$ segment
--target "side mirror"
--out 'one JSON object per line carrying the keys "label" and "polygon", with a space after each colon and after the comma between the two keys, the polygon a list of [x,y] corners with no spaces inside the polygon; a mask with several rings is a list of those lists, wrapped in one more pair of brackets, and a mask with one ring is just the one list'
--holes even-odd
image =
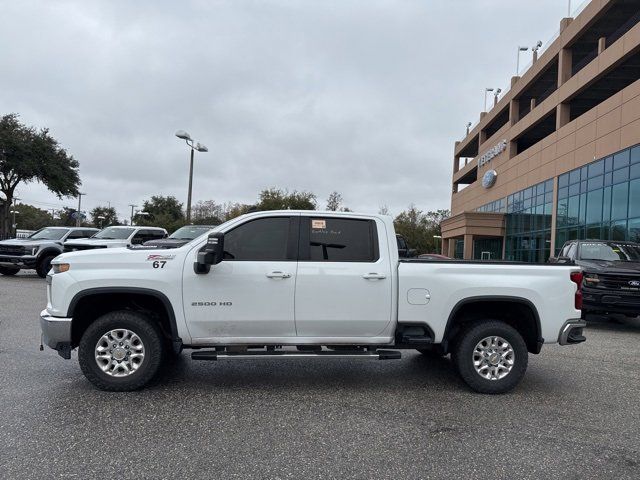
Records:
{"label": "side mirror", "polygon": [[206,244],[197,254],[197,260],[194,265],[194,271],[198,274],[205,274],[209,273],[211,266],[219,263],[223,260],[224,252],[224,234],[221,232],[214,232],[209,235]]}

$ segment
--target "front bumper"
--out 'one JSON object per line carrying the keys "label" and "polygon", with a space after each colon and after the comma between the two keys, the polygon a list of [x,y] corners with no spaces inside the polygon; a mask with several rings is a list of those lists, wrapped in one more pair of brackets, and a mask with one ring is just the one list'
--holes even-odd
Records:
{"label": "front bumper", "polygon": [[24,268],[28,269],[35,268],[37,261],[37,257],[30,255],[17,256],[11,255],[0,255],[0,266],[15,267],[20,268]]}
{"label": "front bumper", "polygon": [[618,313],[623,314],[640,315],[640,292],[635,292],[607,291],[583,288],[583,311],[588,312]]}
{"label": "front bumper", "polygon": [[587,323],[581,319],[570,319],[565,322],[559,333],[558,342],[561,345],[570,345],[584,342],[586,339],[583,334],[583,330]]}
{"label": "front bumper", "polygon": [[71,350],[71,330],[72,318],[58,317],[51,316],[45,308],[40,315],[40,323],[42,334],[42,339],[44,343],[51,348],[57,350],[60,355],[64,358],[69,359]]}

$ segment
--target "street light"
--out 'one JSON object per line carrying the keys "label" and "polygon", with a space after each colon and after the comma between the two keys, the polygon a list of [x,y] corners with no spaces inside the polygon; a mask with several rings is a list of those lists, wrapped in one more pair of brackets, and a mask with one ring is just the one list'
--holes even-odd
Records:
{"label": "street light", "polygon": [[470,131],[471,125],[472,127],[472,122],[468,122],[466,126],[466,134],[468,135]]}
{"label": "street light", "polygon": [[497,89],[494,93],[494,106],[497,105],[498,99],[499,96],[502,91],[501,88],[497,88]]}
{"label": "street light", "polygon": [[517,57],[517,61],[516,76],[520,75],[519,74],[519,70],[520,54],[521,52],[528,51],[529,47],[518,46]]}
{"label": "street light", "polygon": [[487,94],[494,91],[494,88],[485,88],[484,97],[484,107],[483,111],[486,112]]}
{"label": "street light", "polygon": [[186,144],[191,148],[190,158],[189,183],[188,192],[187,209],[186,216],[186,222],[190,224],[191,216],[191,209],[192,187],[193,172],[194,150],[196,150],[199,152],[208,152],[208,148],[204,145],[198,142],[195,142],[187,132],[183,130],[179,130],[174,134],[179,138],[185,140]]}
{"label": "street light", "polygon": [[79,227],[81,226],[82,217],[81,208],[81,200],[83,195],[88,195],[85,193],[80,193],[79,191],[78,196],[78,206],[76,222],[76,226]]}
{"label": "street light", "polygon": [[145,211],[136,211],[135,214],[132,215],[132,219],[131,224],[133,227],[133,219],[140,216],[145,217],[150,216],[150,213]]}
{"label": "street light", "polygon": [[107,218],[104,216],[100,215],[96,217],[98,218],[96,219],[100,220],[100,224],[99,228],[102,229],[103,227],[103,221]]}

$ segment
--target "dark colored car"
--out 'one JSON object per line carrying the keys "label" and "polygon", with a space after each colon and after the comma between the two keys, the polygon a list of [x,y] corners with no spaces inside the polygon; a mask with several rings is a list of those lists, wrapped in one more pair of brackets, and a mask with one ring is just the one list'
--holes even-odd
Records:
{"label": "dark colored car", "polygon": [[0,242],[0,275],[14,275],[22,269],[35,269],[40,277],[45,278],[50,268],[51,261],[58,255],[63,252],[63,243],[70,240],[79,239],[85,239],[95,234],[99,229],[86,227],[45,227],[35,232],[26,238],[5,240]]}
{"label": "dark colored car", "polygon": [[422,254],[418,256],[419,259],[434,260],[450,260],[451,258],[447,256],[439,254]]}
{"label": "dark colored car", "polygon": [[148,241],[143,244],[145,246],[154,246],[160,248],[177,248],[206,233],[216,226],[214,225],[189,225],[180,228],[164,239],[152,240]]}
{"label": "dark colored car", "polygon": [[405,238],[401,234],[396,234],[396,238],[398,250],[399,258],[414,258],[417,254],[417,250],[410,248]]}
{"label": "dark colored car", "polygon": [[581,267],[583,271],[583,316],[588,313],[616,313],[634,317],[640,315],[640,244],[624,241],[583,240],[574,240],[565,243],[558,257],[552,260],[558,263],[568,263],[575,264]]}

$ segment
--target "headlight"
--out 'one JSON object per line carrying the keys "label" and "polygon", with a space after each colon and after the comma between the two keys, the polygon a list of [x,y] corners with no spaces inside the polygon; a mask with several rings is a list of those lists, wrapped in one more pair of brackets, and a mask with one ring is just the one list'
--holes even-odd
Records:
{"label": "headlight", "polygon": [[591,286],[595,287],[599,284],[600,280],[597,274],[590,274],[586,273],[584,277],[584,282],[586,286]]}
{"label": "headlight", "polygon": [[24,247],[24,254],[27,255],[35,255],[40,247],[36,246],[34,247]]}
{"label": "headlight", "polygon": [[53,272],[55,274],[66,272],[70,269],[70,264],[66,263],[55,263],[57,264],[52,264]]}

